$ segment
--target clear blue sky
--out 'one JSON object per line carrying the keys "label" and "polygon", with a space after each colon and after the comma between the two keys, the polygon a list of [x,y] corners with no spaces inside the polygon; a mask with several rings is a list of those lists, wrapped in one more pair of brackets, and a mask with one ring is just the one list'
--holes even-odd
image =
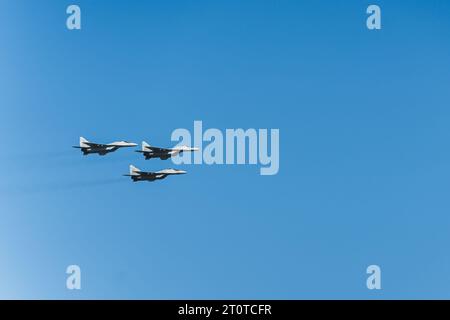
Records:
{"label": "clear blue sky", "polygon": [[[450,3],[446,1],[169,1],[29,1],[0,2],[0,259],[0,298],[156,298],[160,299],[233,298],[450,298],[450,125]],[[121,150],[106,157],[83,157],[72,147],[81,135],[100,143],[123,139],[169,147],[172,129],[193,127],[193,120],[202,120],[205,128],[280,128],[280,172],[276,176],[260,176],[257,166],[179,166],[189,174],[153,183],[134,184],[122,176],[130,163],[151,171],[174,165],[169,161],[146,161],[130,150]],[[68,31],[65,26],[66,7],[74,2],[82,8],[82,31]],[[382,7],[382,31],[368,31],[365,24],[367,6],[374,2]],[[82,268],[82,291],[67,291],[65,268],[72,263]],[[382,291],[369,291],[366,287],[366,266],[377,263],[382,269]]]}

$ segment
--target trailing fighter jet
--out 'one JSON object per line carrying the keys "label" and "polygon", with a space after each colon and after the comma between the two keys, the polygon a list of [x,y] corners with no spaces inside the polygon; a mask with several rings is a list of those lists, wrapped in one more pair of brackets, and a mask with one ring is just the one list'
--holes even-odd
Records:
{"label": "trailing fighter jet", "polygon": [[198,151],[199,149],[198,148],[194,148],[182,145],[183,146],[177,146],[173,148],[162,148],[150,146],[149,144],[144,141],[142,143],[142,149],[140,150],[136,150],[136,152],[142,153],[144,156],[146,160],[153,158],[159,158],[162,160],[166,160],[183,152],[187,152]]}
{"label": "trailing fighter jet", "polygon": [[186,174],[186,171],[181,170],[169,169],[162,170],[155,172],[144,172],[137,168],[132,165],[130,165],[129,169],[130,173],[128,174],[123,175],[125,176],[129,176],[134,181],[132,182],[145,181],[151,181],[163,179],[170,175]]}
{"label": "trailing fighter jet", "polygon": [[134,147],[138,145],[136,143],[132,143],[125,141],[119,141],[107,144],[99,144],[90,142],[81,136],[80,139],[79,146],[73,146],[74,148],[78,148],[82,150],[83,155],[93,154],[96,153],[102,156],[106,155],[108,153],[113,152],[120,148],[127,147]]}

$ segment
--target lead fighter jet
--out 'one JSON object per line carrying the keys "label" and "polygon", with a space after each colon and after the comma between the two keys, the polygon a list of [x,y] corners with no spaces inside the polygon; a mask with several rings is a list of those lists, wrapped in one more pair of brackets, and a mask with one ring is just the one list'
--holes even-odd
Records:
{"label": "lead fighter jet", "polygon": [[186,174],[186,171],[181,170],[169,169],[162,170],[155,172],[144,172],[132,165],[130,165],[129,169],[130,173],[128,174],[123,175],[125,176],[129,176],[134,181],[132,182],[145,181],[149,181],[160,180],[165,178],[170,175]]}
{"label": "lead fighter jet", "polygon": [[146,160],[153,158],[159,158],[162,160],[166,160],[183,152],[188,152],[197,151],[200,149],[186,146],[183,145],[174,147],[175,148],[163,148],[150,146],[149,144],[144,141],[142,143],[142,149],[140,150],[136,150],[136,152],[142,153],[144,156]]}
{"label": "lead fighter jet", "polygon": [[82,137],[80,137],[79,146],[73,146],[74,148],[78,148],[82,150],[83,155],[94,154],[96,153],[102,156],[106,155],[108,153],[113,152],[120,148],[127,147],[134,147],[138,145],[136,143],[132,143],[125,141],[119,141],[107,144],[101,144],[89,142],[89,141]]}

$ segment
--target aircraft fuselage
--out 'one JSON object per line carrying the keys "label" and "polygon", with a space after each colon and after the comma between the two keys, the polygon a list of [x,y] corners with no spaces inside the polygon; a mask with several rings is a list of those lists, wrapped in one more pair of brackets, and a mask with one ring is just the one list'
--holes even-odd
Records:
{"label": "aircraft fuselage", "polygon": [[108,147],[106,148],[82,148],[83,155],[94,154],[98,154],[102,156],[107,154],[108,153],[116,151],[119,148],[115,147]]}

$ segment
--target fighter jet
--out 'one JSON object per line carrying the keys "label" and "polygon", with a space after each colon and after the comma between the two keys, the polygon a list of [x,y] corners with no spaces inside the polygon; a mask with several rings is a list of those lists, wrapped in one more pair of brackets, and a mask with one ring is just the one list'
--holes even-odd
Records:
{"label": "fighter jet", "polygon": [[78,148],[82,150],[83,155],[94,154],[96,153],[102,156],[106,155],[108,153],[113,152],[120,148],[127,147],[134,147],[138,145],[136,143],[132,143],[125,141],[119,141],[107,144],[99,144],[90,142],[81,136],[80,139],[79,146],[73,146],[74,148]]}
{"label": "fighter jet", "polygon": [[142,153],[144,156],[146,160],[153,158],[159,158],[162,160],[166,160],[183,152],[188,152],[197,151],[200,149],[186,146],[183,145],[174,147],[175,148],[162,148],[150,146],[149,144],[144,141],[142,143],[142,149],[140,150],[136,150],[136,152]]}
{"label": "fighter jet", "polygon": [[165,178],[170,175],[186,174],[187,172],[182,170],[168,169],[162,170],[155,172],[144,172],[132,165],[130,165],[129,170],[130,174],[126,174],[123,176],[129,176],[134,181],[132,182],[144,181],[148,181],[150,182],[156,180],[160,180]]}

